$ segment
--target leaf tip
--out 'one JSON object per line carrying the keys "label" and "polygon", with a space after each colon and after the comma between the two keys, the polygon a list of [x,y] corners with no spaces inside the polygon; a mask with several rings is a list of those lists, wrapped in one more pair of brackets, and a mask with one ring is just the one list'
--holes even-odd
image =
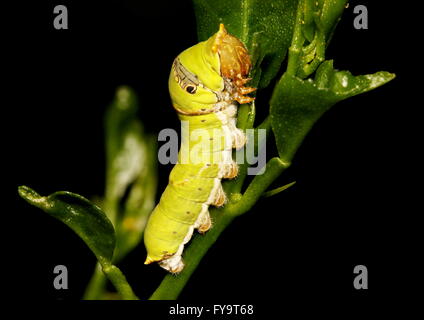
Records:
{"label": "leaf tip", "polygon": [[18,187],[18,192],[21,197],[27,201],[32,204],[39,203],[43,198],[43,197],[39,195],[39,194],[29,187],[23,185]]}
{"label": "leaf tip", "polygon": [[379,87],[391,81],[396,78],[396,74],[385,71],[381,71],[373,74],[363,76],[370,81],[369,87],[372,89]]}
{"label": "leaf tip", "polygon": [[280,187],[266,192],[262,194],[262,197],[265,198],[273,196],[285,190],[286,190],[292,186],[297,182],[295,181],[294,181],[290,183]]}
{"label": "leaf tip", "polygon": [[133,90],[128,86],[124,85],[121,85],[121,86],[117,88],[115,97],[116,105],[118,109],[125,110],[129,109],[134,105],[135,101],[135,94]]}
{"label": "leaf tip", "polygon": [[29,187],[25,186],[19,186],[18,188],[18,192],[21,197],[30,204],[43,210],[47,212],[51,207],[51,203],[49,202],[48,197],[44,197],[39,194],[34,190]]}

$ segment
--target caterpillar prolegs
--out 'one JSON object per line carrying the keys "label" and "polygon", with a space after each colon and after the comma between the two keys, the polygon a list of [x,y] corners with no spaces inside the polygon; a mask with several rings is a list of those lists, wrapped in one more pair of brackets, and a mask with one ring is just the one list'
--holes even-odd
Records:
{"label": "caterpillar prolegs", "polygon": [[162,195],[160,201],[149,218],[145,231],[144,240],[147,251],[146,264],[157,261],[164,268],[173,273],[178,273],[183,269],[182,252],[186,243],[191,239],[194,229],[202,233],[207,231],[211,226],[211,220],[208,209],[209,205],[220,206],[225,205],[226,197],[221,185],[221,179],[237,177],[238,167],[232,158],[232,148],[242,148],[246,142],[245,134],[236,125],[237,103],[252,103],[253,97],[245,96],[257,89],[244,86],[251,79],[247,77],[251,67],[250,59],[247,50],[241,41],[227,32],[222,23],[218,32],[206,41],[197,44],[184,51],[174,60],[169,79],[169,90],[173,106],[176,110],[181,121],[186,121],[190,138],[181,144],[178,161],[170,174],[169,183]]}

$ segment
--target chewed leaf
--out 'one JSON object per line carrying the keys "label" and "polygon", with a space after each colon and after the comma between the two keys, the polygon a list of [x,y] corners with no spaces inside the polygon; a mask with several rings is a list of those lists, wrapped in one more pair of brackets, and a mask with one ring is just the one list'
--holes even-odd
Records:
{"label": "chewed leaf", "polygon": [[333,68],[333,62],[330,60],[322,63],[317,70],[315,75],[315,79],[307,79],[303,80],[295,76],[285,73],[276,86],[271,101],[271,106],[270,111],[272,128],[274,132],[278,151],[281,159],[290,162],[301,142],[317,120],[336,103],[349,97],[369,91],[382,85],[394,79],[395,75],[387,72],[378,72],[374,74],[367,75],[353,76],[350,72],[344,71],[338,71]]}
{"label": "chewed leaf", "polygon": [[19,195],[29,203],[43,210],[64,223],[72,229],[88,246],[96,256],[100,262],[111,262],[115,246],[115,234],[114,229],[110,221],[101,209],[82,196],[69,192],[64,191],[56,192],[46,197],[40,196],[37,192],[26,186],[18,187]]}

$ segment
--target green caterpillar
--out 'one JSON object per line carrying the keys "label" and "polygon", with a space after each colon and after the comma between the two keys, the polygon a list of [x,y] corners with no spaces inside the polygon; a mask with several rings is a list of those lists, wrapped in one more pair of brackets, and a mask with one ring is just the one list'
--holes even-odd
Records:
{"label": "green caterpillar", "polygon": [[[221,185],[221,178],[234,178],[238,172],[238,167],[232,158],[232,148],[242,148],[246,142],[245,134],[235,126],[237,109],[235,102],[242,103],[252,102],[253,98],[246,95],[257,89],[243,86],[250,80],[247,76],[252,65],[247,50],[240,40],[228,33],[222,23],[218,32],[206,41],[197,44],[184,51],[174,60],[169,79],[169,90],[173,106],[176,110],[181,121],[186,121],[190,139],[182,143],[177,163],[171,172],[168,185],[162,195],[159,203],[151,214],[145,230],[144,240],[147,251],[146,263],[159,262],[160,266],[173,273],[179,273],[184,267],[181,255],[185,244],[191,239],[194,229],[204,234],[211,226],[211,220],[208,210],[209,205],[220,206],[225,205],[226,197]],[[189,159],[184,158],[185,153],[189,155]],[[200,144],[194,137],[200,138]]]}

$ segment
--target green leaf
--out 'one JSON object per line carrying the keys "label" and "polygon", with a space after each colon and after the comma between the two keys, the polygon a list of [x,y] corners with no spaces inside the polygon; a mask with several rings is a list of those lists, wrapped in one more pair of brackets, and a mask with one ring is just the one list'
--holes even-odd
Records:
{"label": "green leaf", "polygon": [[146,148],[141,125],[138,121],[133,121],[121,132],[122,136],[120,140],[119,148],[113,156],[112,160],[108,162],[107,173],[106,198],[112,199],[118,201],[123,197],[129,185],[135,181],[142,171],[146,155]]}
{"label": "green leaf", "polygon": [[253,86],[266,87],[276,75],[280,68],[281,64],[285,57],[292,38],[293,27],[295,19],[298,0],[275,1],[253,0],[193,0],[197,23],[198,37],[201,41],[205,40],[218,31],[219,23],[224,23],[228,31],[239,38],[246,46],[252,58],[253,68],[253,79],[250,84]]}
{"label": "green leaf", "polygon": [[314,124],[322,115],[336,103],[350,97],[376,88],[388,82],[393,79],[396,75],[386,72],[378,72],[374,74],[367,75],[353,76],[349,71],[338,71],[333,68],[333,60],[322,62],[316,72],[314,80],[310,79],[303,80],[295,76],[285,73],[275,88],[270,102],[271,106],[270,110],[272,130],[273,129],[280,158],[287,162],[291,162],[294,155],[306,135]]}
{"label": "green leaf", "polygon": [[106,112],[105,119],[106,149],[107,164],[114,160],[121,149],[124,141],[127,128],[133,121],[136,117],[138,108],[138,101],[135,92],[130,87],[124,86],[120,86],[117,90],[113,101]]}
{"label": "green leaf", "polygon": [[146,175],[142,173],[153,168],[147,167],[147,158],[151,152],[157,153],[152,148],[151,144],[146,143],[147,136],[144,134],[142,125],[137,116],[138,104],[135,92],[129,87],[123,86],[118,88],[114,100],[107,110],[105,120],[106,171],[105,210],[112,222],[117,226],[121,201],[126,193],[130,194],[129,188],[136,186],[134,181],[139,181],[141,176]]}
{"label": "green leaf", "polygon": [[109,265],[105,264],[102,269],[104,273],[107,277],[112,283],[115,287],[121,296],[123,300],[140,300],[135,294],[132,288],[129,284],[125,276],[119,268],[114,265]]}
{"label": "green leaf", "polygon": [[[155,202],[157,179],[156,157],[157,151],[156,138],[145,134],[141,123],[137,117],[138,104],[135,92],[129,87],[123,86],[117,89],[115,99],[109,107],[105,116],[107,167],[105,201],[105,208],[106,212],[116,227],[117,241],[117,248],[114,261],[118,261],[137,245],[140,241],[149,215],[154,208]],[[124,202],[124,195],[128,195]]]}
{"label": "green leaf", "polygon": [[117,224],[117,248],[115,257],[115,261],[118,261],[139,244],[149,216],[155,206],[155,202],[157,187],[157,138],[153,136],[147,136],[143,141],[143,161],[141,165],[141,170],[136,180],[131,186],[128,197],[124,205],[123,213]]}
{"label": "green leaf", "polygon": [[136,118],[136,114],[138,107],[137,98],[133,90],[124,86],[117,89],[114,100],[107,110],[105,118],[105,135],[106,157],[106,179],[105,202],[105,211],[113,223],[115,223],[120,199],[124,196],[128,186],[136,179],[141,170],[144,154],[144,148],[141,125]]}
{"label": "green leaf", "polygon": [[85,198],[77,194],[64,191],[56,192],[46,197],[40,196],[37,192],[26,186],[18,187],[19,195],[29,203],[43,210],[47,213],[69,226],[88,246],[96,256],[101,263],[110,263],[112,259],[115,246],[115,234],[114,229],[110,221],[102,210]]}

